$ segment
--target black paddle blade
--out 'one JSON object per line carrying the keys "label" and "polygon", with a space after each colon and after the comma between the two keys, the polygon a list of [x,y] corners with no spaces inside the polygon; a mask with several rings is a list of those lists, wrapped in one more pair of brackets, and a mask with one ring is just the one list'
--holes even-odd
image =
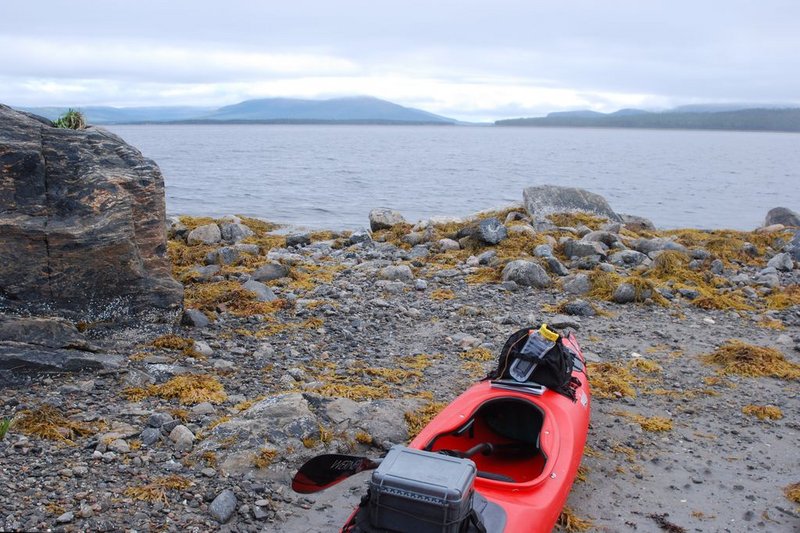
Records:
{"label": "black paddle blade", "polygon": [[295,492],[307,494],[323,490],[338,483],[351,476],[363,471],[376,468],[381,462],[371,460],[365,457],[339,454],[325,454],[313,458],[302,465],[292,480],[292,488]]}

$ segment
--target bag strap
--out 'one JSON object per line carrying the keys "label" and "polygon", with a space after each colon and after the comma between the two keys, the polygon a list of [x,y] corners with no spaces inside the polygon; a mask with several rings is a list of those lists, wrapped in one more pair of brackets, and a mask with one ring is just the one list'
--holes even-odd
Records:
{"label": "bag strap", "polygon": [[479,513],[473,508],[469,514],[469,518],[470,524],[472,524],[479,533],[487,533],[487,530]]}

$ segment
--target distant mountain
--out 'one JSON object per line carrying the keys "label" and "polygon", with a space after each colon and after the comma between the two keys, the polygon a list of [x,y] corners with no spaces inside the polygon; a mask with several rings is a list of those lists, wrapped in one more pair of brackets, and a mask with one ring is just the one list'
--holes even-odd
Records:
{"label": "distant mountain", "polygon": [[234,105],[223,107],[204,118],[210,120],[256,120],[260,121],[283,120],[312,121],[370,121],[393,122],[434,123],[454,123],[454,120],[427,112],[371,97],[350,97],[324,100],[310,100],[283,98],[271,98],[245,101]]}
{"label": "distant mountain", "polygon": [[[138,107],[122,108],[103,106],[93,106],[81,107],[77,106],[74,108],[81,111],[89,124],[108,124],[154,122],[166,122],[192,119],[213,112],[217,108],[209,107],[194,107],[184,106],[162,107]],[[20,109],[54,120],[64,114],[70,108],[64,107],[30,107]]]}
{"label": "distant mountain", "polygon": [[[363,123],[388,124],[456,124],[456,120],[371,97],[350,97],[324,100],[311,100],[284,98],[270,98],[245,101],[237,104],[218,108],[184,107],[145,107],[123,108],[89,106],[79,109],[90,124],[173,123]],[[22,108],[23,110],[44,116],[52,120],[62,115],[68,108],[43,107],[39,108]]]}
{"label": "distant mountain", "polygon": [[605,115],[599,112],[588,110],[577,110],[573,111],[569,111],[551,112],[546,117],[559,119],[564,118],[568,119],[577,118],[586,118],[590,119],[600,117]]}
{"label": "distant mountain", "polygon": [[545,117],[502,120],[494,122],[499,126],[568,127],[601,127],[624,128],[733,130],[800,132],[800,108],[774,108],[744,109],[717,111],[701,111],[698,105],[691,112],[679,108],[675,110],[660,112],[651,112],[640,110],[621,110],[614,113],[606,114],[587,111],[583,112],[551,113]]}

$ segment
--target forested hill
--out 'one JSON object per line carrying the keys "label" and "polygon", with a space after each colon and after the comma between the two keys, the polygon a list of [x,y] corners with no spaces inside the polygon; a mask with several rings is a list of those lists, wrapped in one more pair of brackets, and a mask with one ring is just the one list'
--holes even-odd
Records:
{"label": "forested hill", "polygon": [[[270,98],[250,100],[219,108],[183,107],[142,107],[120,108],[91,106],[78,108],[84,115],[89,123],[99,124],[172,123],[225,123],[332,124],[426,124],[449,125],[456,124],[456,120],[372,97],[346,97],[323,100],[284,98]],[[53,120],[65,113],[67,108],[52,107],[20,108]]]}
{"label": "forested hill", "polygon": [[715,112],[693,112],[681,111],[651,112],[639,110],[623,110],[609,114],[586,111],[551,113],[545,117],[501,120],[494,122],[498,126],[567,127],[602,127],[625,128],[680,129],[730,130],[800,132],[800,108],[784,108],[780,109],[744,109]]}

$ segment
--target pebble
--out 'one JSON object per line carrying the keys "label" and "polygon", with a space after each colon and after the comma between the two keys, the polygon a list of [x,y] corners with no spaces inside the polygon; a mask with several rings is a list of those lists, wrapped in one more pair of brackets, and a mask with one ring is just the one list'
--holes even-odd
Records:
{"label": "pebble", "polygon": [[139,437],[144,445],[149,446],[160,440],[161,436],[161,430],[154,428],[145,428],[141,433]]}
{"label": "pebble", "polygon": [[69,511],[62,514],[56,518],[56,522],[60,524],[64,524],[69,523],[73,521],[75,516],[73,512]]}
{"label": "pebble", "polygon": [[221,492],[212,502],[209,506],[209,512],[214,519],[220,523],[227,523],[237,508],[238,501],[234,493],[229,488]]}
{"label": "pebble", "polygon": [[170,432],[169,437],[173,442],[176,450],[181,451],[187,451],[192,448],[194,440],[194,435],[189,428],[184,425],[178,425]]}

